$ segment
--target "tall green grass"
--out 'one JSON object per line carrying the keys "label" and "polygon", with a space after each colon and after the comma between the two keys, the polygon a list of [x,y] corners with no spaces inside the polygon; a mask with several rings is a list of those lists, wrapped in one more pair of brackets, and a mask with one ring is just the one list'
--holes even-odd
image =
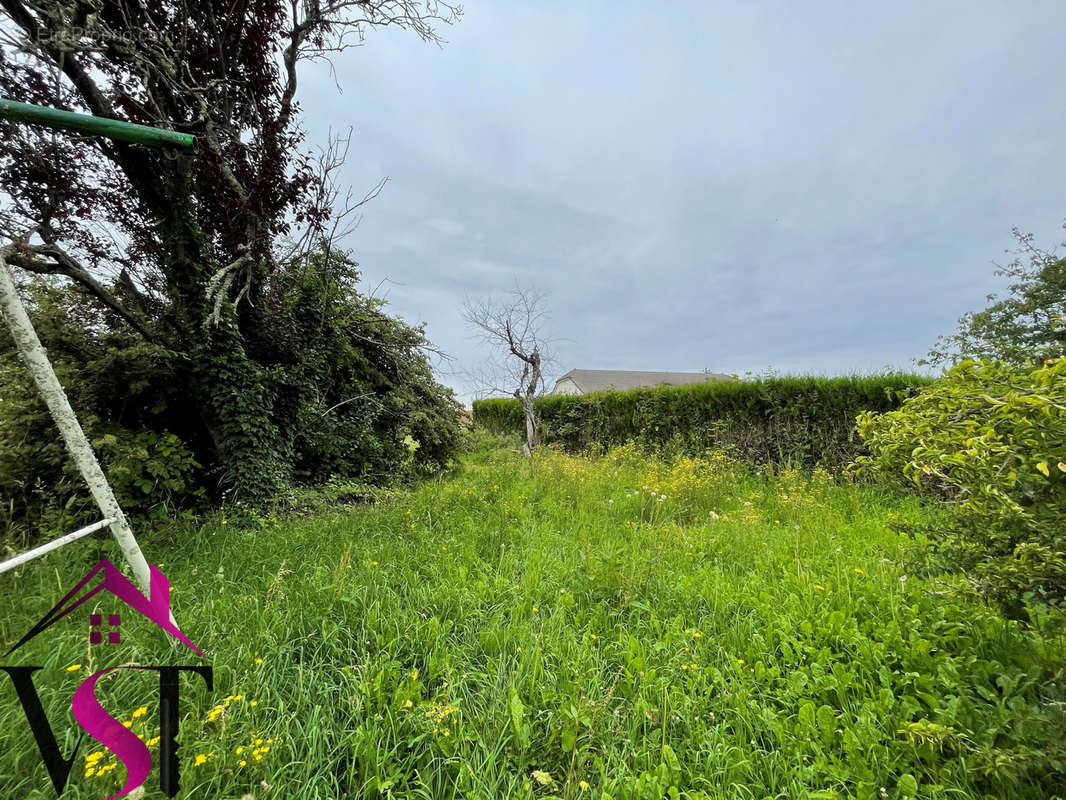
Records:
{"label": "tall green grass", "polygon": [[[503,448],[471,454],[455,472],[373,508],[341,509],[300,520],[222,518],[145,543],[172,581],[175,611],[186,635],[208,652],[216,674],[213,694],[192,678],[183,683],[182,798],[664,798],[1044,798],[1063,794],[1063,692],[1060,680],[1066,645],[1047,619],[1028,631],[945,583],[908,574],[922,543],[899,537],[891,520],[920,521],[933,511],[877,488],[841,485],[824,472],[750,471],[722,455],[662,463],[622,447],[599,459],[579,458],[548,451],[526,460]],[[124,645],[88,646],[85,614],[78,612],[0,663],[45,664],[37,682],[66,754],[76,740],[69,695],[88,671],[119,663],[196,663],[195,654],[169,644],[158,634],[123,622]],[[74,545],[0,581],[5,600],[0,643],[14,643],[101,555]],[[0,677],[0,798],[48,798],[54,795],[7,676]],[[122,674],[99,691],[103,704],[150,741],[155,731],[154,678]],[[103,798],[121,786],[125,773],[88,741],[79,752],[65,798]],[[146,796],[160,796],[154,772]],[[94,611],[119,610],[101,599]]]}

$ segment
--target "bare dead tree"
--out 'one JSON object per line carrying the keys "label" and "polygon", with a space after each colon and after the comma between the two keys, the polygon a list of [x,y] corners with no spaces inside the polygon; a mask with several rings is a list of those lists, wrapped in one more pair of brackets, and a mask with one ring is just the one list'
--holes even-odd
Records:
{"label": "bare dead tree", "polygon": [[545,388],[544,373],[550,361],[549,343],[541,334],[546,315],[543,305],[546,294],[516,285],[505,299],[498,301],[491,298],[479,302],[465,301],[462,316],[494,350],[480,373],[476,373],[475,380],[481,392],[510,394],[521,402],[525,422],[526,440],[523,451],[527,456],[539,445],[540,425],[534,400]]}

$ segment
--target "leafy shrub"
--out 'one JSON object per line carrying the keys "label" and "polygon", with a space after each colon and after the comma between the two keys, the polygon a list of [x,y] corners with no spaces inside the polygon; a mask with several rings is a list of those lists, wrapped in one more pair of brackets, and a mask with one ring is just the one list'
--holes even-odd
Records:
{"label": "leafy shrub", "polygon": [[[319,484],[336,477],[380,485],[434,473],[447,465],[460,446],[459,406],[450,390],[434,380],[424,331],[387,314],[382,301],[359,294],[356,263],[337,250],[317,254],[274,275],[267,302],[250,312],[259,315],[258,334],[245,337],[241,346],[265,366],[252,384],[233,382],[223,394],[225,403],[208,413],[190,401],[190,383],[198,379],[183,356],[147,342],[88,298],[53,278],[34,278],[23,288],[29,310],[58,375],[125,508],[132,514],[164,515],[211,500],[240,496],[242,487],[273,485],[273,494],[251,498],[263,505],[276,504],[293,484]],[[9,528],[31,535],[39,527],[65,527],[93,508],[80,478],[69,467],[61,438],[20,362],[6,330],[0,333],[0,500]],[[232,411],[247,402],[249,391],[269,406],[269,412],[250,421]],[[247,436],[226,438],[225,428],[245,425]],[[244,442],[238,455],[225,442]],[[254,472],[273,469],[269,482]],[[215,366],[224,373],[228,366],[222,359]]]}
{"label": "leafy shrub", "polygon": [[134,432],[121,428],[117,428],[91,442],[106,468],[109,481],[122,508],[128,514],[164,518],[180,507],[198,504],[205,498],[205,492],[199,482],[202,473],[201,466],[179,437],[169,432],[158,433],[148,430]]}
{"label": "leafy shrub", "polygon": [[[20,363],[10,354],[0,366],[0,495],[9,529],[21,546],[31,543],[39,530],[54,536],[100,517],[88,490],[66,452],[61,436]],[[98,415],[79,407],[79,417],[122,508],[132,518],[164,519],[200,505],[205,499],[200,465],[182,439],[170,432],[128,428],[103,422]],[[75,400],[84,386],[76,371],[62,363],[58,365],[61,380]]]}
{"label": "leafy shrub", "polygon": [[[633,440],[650,450],[698,453],[708,448],[731,450],[736,456],[759,463],[822,464],[835,467],[846,465],[863,451],[854,427],[856,416],[864,410],[887,411],[896,408],[902,398],[930,380],[916,375],[889,374],[880,376],[829,378],[805,377],[770,378],[765,380],[712,382],[679,387],[649,388],[623,392],[607,392],[576,396],[547,396],[536,401],[547,443],[559,443],[572,452],[608,448]],[[515,399],[487,399],[473,403],[475,423],[494,431],[518,431],[522,425],[521,408]]]}
{"label": "leafy shrub", "polygon": [[942,551],[951,563],[967,570],[977,590],[1000,601],[1018,615],[1023,599],[1058,605],[1066,598],[1066,358],[1034,366],[1013,366],[1003,362],[966,360],[950,370],[945,379],[906,401],[897,411],[883,414],[865,413],[859,420],[859,430],[871,454],[856,460],[856,469],[913,485],[949,500],[956,510],[954,529],[944,532]]}

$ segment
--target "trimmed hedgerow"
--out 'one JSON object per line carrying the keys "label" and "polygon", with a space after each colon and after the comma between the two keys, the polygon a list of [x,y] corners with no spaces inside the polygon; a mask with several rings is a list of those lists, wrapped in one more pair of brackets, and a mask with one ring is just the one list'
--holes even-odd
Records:
{"label": "trimmed hedgerow", "polygon": [[[761,463],[787,463],[841,467],[866,451],[855,429],[857,415],[867,411],[882,412],[896,410],[904,398],[931,382],[931,378],[901,373],[859,377],[793,377],[713,382],[677,387],[646,388],[623,392],[603,392],[577,396],[548,396],[536,400],[546,442],[559,444],[569,451],[595,450],[633,441],[649,449],[694,452],[710,447],[730,449],[739,457]],[[522,430],[522,412],[517,400],[497,398],[476,401],[473,406],[475,424],[499,433]]]}

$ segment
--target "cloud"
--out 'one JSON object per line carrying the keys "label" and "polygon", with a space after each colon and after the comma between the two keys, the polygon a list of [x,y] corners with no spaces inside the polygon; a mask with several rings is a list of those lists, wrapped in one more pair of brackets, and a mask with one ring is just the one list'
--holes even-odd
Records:
{"label": "cloud", "polygon": [[[548,3],[471,5],[442,50],[397,31],[372,31],[365,45],[336,60],[342,96],[324,72],[307,74],[303,106],[311,140],[323,141],[329,128],[356,127],[346,179],[360,190],[388,174],[390,182],[349,241],[371,288],[383,280],[392,309],[411,321],[427,321],[429,335],[462,366],[474,367],[484,353],[460,321],[463,297],[502,293],[516,280],[548,292],[561,367],[758,371],[771,364],[789,371],[833,373],[911,364],[966,311],[981,307],[988,292],[1003,286],[992,274],[1016,224],[1051,246],[1061,238],[1066,162],[1061,156],[1061,111],[1066,103],[1066,53],[1057,38],[1066,20],[1062,3],[894,4],[876,7],[824,2],[813,9],[775,4]],[[451,373],[446,378],[466,396],[469,388]]]}

